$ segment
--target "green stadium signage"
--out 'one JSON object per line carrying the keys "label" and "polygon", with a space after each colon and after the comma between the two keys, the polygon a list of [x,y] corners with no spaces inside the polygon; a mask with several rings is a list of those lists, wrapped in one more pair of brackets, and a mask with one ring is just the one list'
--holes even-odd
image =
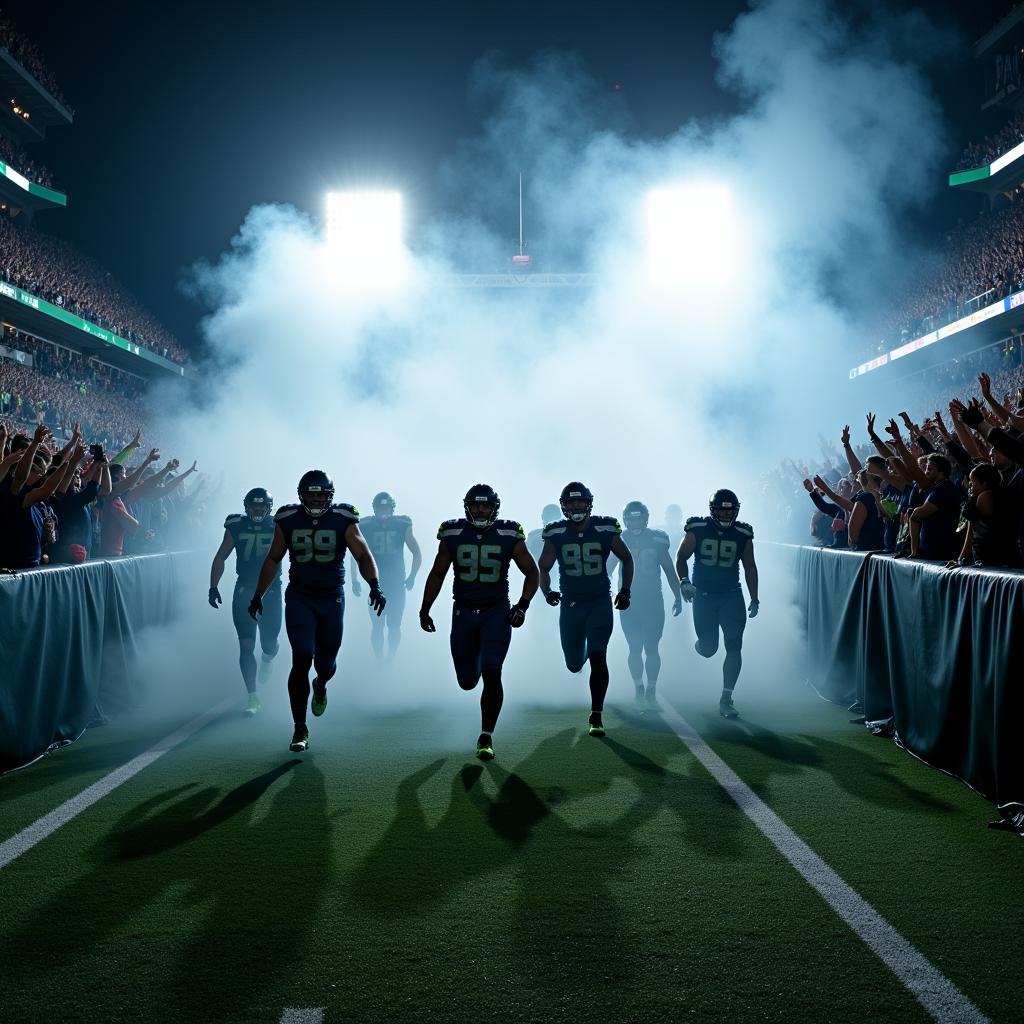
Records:
{"label": "green stadium signage", "polygon": [[67,311],[61,306],[51,303],[7,282],[0,281],[0,295],[4,296],[41,313],[50,316],[107,344],[123,350],[164,368],[171,368],[180,375],[184,374],[183,367],[145,348],[93,323]]}
{"label": "green stadium signage", "polygon": [[67,196],[63,193],[31,181],[12,167],[0,160],[0,173],[9,180],[32,195],[57,205],[67,206]]}
{"label": "green stadium signage", "polygon": [[949,186],[954,187],[989,178],[994,176],[1024,155],[1024,141],[997,158],[989,165],[971,169],[949,175]]}

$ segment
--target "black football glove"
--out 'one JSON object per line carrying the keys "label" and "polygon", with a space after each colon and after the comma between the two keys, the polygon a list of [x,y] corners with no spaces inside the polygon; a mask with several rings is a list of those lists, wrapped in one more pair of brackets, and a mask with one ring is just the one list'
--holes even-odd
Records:
{"label": "black football glove", "polygon": [[431,617],[428,612],[421,610],[419,616],[421,628],[428,633],[432,633],[436,632],[436,627]]}
{"label": "black football glove", "polygon": [[555,607],[559,606],[561,600],[561,596],[560,592],[554,591],[550,591],[545,595],[545,599],[548,605]]}
{"label": "black football glove", "polygon": [[221,596],[217,587],[213,586],[209,588],[208,599],[210,606],[216,609],[222,602]]}
{"label": "black football glove", "polygon": [[376,613],[378,617],[382,614],[386,604],[386,599],[381,591],[377,580],[373,580],[369,582],[369,605]]}
{"label": "black football glove", "polygon": [[263,613],[263,609],[261,597],[255,593],[248,607],[248,614],[255,620]]}
{"label": "black football glove", "polygon": [[750,619],[757,617],[759,610],[759,601],[756,599],[752,599],[749,604],[748,609],[748,615]]}
{"label": "black football glove", "polygon": [[528,603],[521,601],[511,607],[506,619],[507,623],[514,628],[519,628],[524,624],[527,610],[528,610]]}
{"label": "black football glove", "polygon": [[621,611],[627,610],[630,606],[630,597],[631,593],[629,588],[621,588],[614,601],[614,607]]}

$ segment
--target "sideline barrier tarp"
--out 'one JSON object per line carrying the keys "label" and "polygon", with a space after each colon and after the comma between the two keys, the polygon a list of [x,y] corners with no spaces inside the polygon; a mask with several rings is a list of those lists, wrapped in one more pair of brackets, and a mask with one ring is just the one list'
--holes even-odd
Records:
{"label": "sideline barrier tarp", "polygon": [[117,712],[140,704],[141,694],[134,670],[137,638],[140,630],[168,622],[175,616],[181,591],[180,580],[188,554],[164,554],[94,562],[78,566],[46,568],[0,579],[0,773],[30,763],[54,743],[76,739],[92,719],[97,706]]}
{"label": "sideline barrier tarp", "polygon": [[[868,720],[892,716],[899,742],[924,761],[957,776],[999,804],[1024,800],[1024,573],[995,570],[945,570],[935,564],[802,547],[797,556],[800,604],[807,627],[812,680],[824,695],[843,703],[848,695],[838,683],[841,671],[850,673],[845,691],[854,689],[862,695]],[[860,572],[836,562],[837,554],[860,561]]]}

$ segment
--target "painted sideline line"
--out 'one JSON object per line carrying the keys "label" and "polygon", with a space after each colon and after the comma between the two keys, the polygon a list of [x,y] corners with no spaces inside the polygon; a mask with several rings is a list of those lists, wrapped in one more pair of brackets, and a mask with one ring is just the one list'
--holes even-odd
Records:
{"label": "painted sideline line", "polygon": [[862,941],[871,949],[939,1024],[981,1024],[989,1019],[925,957],[831,868],[771,810],[675,710],[663,700],[660,709],[666,721],[691,752],[763,834]]}
{"label": "painted sideline line", "polygon": [[95,782],[12,837],[0,843],[0,870],[68,822],[168,752],[187,740],[230,707],[238,703],[238,698],[234,696],[222,701],[173,732],[144,752]]}
{"label": "painted sideline line", "polygon": [[279,1024],[322,1024],[324,1017],[324,1008],[285,1008],[282,1013]]}

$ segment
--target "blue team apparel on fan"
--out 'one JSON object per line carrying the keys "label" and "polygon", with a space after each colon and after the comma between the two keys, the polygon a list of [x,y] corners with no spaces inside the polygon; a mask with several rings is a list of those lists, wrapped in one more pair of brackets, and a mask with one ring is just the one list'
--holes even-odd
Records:
{"label": "blue team apparel on fan", "polygon": [[512,627],[506,620],[510,606],[509,597],[508,570],[517,544],[525,539],[525,532],[519,523],[507,520],[496,520],[486,528],[477,528],[464,519],[442,522],[437,535],[451,557],[454,571],[453,594],[454,604],[450,642],[452,657],[460,685],[467,689],[475,686],[485,668],[502,666],[510,646]]}
{"label": "blue team apparel on fan", "polygon": [[590,655],[606,652],[613,629],[613,612],[607,563],[613,540],[622,533],[620,523],[612,517],[590,516],[582,533],[575,524],[563,519],[544,528],[543,539],[554,547],[559,568],[559,588],[561,595],[559,610],[560,638],[566,665],[573,672],[580,671]]}

